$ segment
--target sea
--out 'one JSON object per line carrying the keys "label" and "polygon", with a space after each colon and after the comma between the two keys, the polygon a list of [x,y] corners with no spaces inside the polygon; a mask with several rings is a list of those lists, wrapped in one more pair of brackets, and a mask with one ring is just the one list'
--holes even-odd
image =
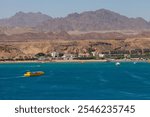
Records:
{"label": "sea", "polygon": [[[0,100],[150,100],[150,64],[145,62],[140,62],[136,63],[130,62],[122,62],[120,65],[116,66],[116,64],[112,62],[102,62],[104,63],[98,62],[79,63],[74,63],[10,63],[0,64]],[[34,77],[24,77],[24,74],[27,70],[32,72],[39,71],[43,71],[46,73],[42,76]]]}

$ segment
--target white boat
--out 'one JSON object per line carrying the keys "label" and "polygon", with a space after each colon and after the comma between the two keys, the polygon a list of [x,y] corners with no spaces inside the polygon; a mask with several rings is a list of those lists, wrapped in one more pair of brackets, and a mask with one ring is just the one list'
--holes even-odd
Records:
{"label": "white boat", "polygon": [[116,66],[119,66],[120,64],[120,62],[116,62]]}

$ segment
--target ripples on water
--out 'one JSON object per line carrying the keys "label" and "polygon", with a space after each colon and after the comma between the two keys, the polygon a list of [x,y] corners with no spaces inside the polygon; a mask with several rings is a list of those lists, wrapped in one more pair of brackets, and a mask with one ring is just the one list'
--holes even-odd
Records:
{"label": "ripples on water", "polygon": [[[21,63],[17,64],[0,64],[0,99],[58,99],[62,100],[67,99],[71,99],[69,100],[75,99],[79,100],[86,99],[92,99],[97,100],[104,99],[108,99],[114,100],[118,99],[122,100],[132,100],[140,99],[144,100],[150,99],[150,64],[146,63],[135,63],[137,64],[129,63],[123,63],[122,62],[120,66],[116,66],[115,63],[86,63],[82,64],[78,63],[47,63],[43,64],[33,63]],[[23,76],[24,72],[29,71],[44,71],[46,74],[43,76],[37,77],[27,78]]]}

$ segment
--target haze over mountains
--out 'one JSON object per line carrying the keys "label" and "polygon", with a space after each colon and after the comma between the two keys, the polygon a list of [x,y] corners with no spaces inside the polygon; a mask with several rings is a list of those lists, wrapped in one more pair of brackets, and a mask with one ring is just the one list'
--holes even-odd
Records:
{"label": "haze over mountains", "polygon": [[9,18],[5,19],[0,19],[0,27],[27,27],[42,31],[48,31],[46,32],[53,31],[51,32],[66,31],[93,31],[112,30],[149,30],[150,28],[150,22],[147,21],[142,18],[129,18],[125,16],[119,14],[105,9],[99,9],[101,10],[93,11],[89,11],[78,14],[78,13],[69,14],[68,16],[60,18],[53,18],[50,16],[40,13],[41,12],[35,13],[29,13],[19,12],[17,13],[13,16]]}

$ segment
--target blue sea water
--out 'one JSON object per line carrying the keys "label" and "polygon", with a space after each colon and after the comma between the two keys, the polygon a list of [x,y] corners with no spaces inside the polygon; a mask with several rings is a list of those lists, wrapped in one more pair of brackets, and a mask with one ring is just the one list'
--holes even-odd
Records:
{"label": "blue sea water", "polygon": [[[0,99],[3,100],[150,100],[150,63],[140,63],[134,64],[131,62],[128,63],[121,63],[121,66],[116,66],[115,63],[82,63],[84,64],[78,63],[28,63],[6,64],[0,64]],[[39,77],[35,77],[27,78],[22,76],[27,70],[34,71],[44,71],[45,75]]]}

